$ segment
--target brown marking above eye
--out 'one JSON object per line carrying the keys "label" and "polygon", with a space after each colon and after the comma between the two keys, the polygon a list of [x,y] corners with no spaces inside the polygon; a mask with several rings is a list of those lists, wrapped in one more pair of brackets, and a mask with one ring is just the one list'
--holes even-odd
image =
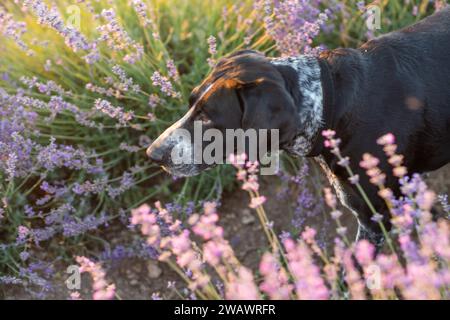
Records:
{"label": "brown marking above eye", "polygon": [[192,107],[197,105],[208,98],[214,90],[213,85],[213,83],[210,83],[205,89],[204,88],[200,94],[200,88],[203,88],[203,85],[195,87],[192,91],[188,101],[189,101],[189,108],[193,108]]}

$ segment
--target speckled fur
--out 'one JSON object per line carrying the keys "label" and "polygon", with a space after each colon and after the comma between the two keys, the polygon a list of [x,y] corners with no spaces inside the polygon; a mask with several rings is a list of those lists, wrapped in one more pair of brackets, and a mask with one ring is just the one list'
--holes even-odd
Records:
{"label": "speckled fur", "polygon": [[323,94],[321,80],[321,73],[318,59],[312,56],[303,55],[296,57],[276,58],[271,60],[271,64],[288,66],[292,67],[297,73],[299,86],[302,97],[302,102],[299,108],[299,113],[301,125],[301,131],[288,151],[300,156],[305,156],[311,151],[314,139],[323,122]]}

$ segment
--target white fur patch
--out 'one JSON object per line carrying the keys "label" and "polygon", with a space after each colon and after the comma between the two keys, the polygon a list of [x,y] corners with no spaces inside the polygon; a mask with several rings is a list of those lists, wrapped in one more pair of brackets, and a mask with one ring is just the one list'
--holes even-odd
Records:
{"label": "white fur patch", "polygon": [[[198,165],[195,164],[194,157],[194,146],[193,141],[194,137],[192,137],[188,130],[184,129],[185,123],[192,120],[193,113],[195,112],[195,108],[198,102],[202,100],[205,95],[210,91],[214,84],[210,84],[203,92],[187,113],[180,119],[166,130],[154,141],[152,145],[155,145],[166,150],[166,152],[170,152],[170,157],[165,165],[162,166],[165,171],[177,176],[191,176],[200,172]],[[204,120],[204,125],[210,120]]]}
{"label": "white fur patch", "polygon": [[321,79],[321,72],[318,60],[313,56],[302,55],[297,57],[276,58],[271,60],[271,64],[278,65],[290,66],[297,72],[299,88],[302,96],[302,103],[299,107],[299,114],[302,127],[300,129],[302,133],[295,139],[294,144],[290,147],[288,151],[300,156],[305,156],[311,151],[315,137],[323,122],[323,95]]}

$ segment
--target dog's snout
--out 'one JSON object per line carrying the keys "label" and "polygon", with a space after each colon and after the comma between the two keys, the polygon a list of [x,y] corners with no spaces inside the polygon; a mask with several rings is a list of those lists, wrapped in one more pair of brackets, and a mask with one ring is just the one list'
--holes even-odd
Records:
{"label": "dog's snout", "polygon": [[148,157],[153,161],[159,164],[164,164],[165,160],[164,161],[165,153],[163,149],[163,148],[153,145],[151,145],[147,150],[146,152]]}

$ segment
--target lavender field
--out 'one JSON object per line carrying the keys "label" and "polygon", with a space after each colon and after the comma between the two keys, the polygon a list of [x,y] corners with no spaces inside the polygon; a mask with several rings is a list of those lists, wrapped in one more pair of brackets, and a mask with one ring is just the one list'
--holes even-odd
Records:
{"label": "lavender field", "polygon": [[[189,94],[208,74],[221,57],[240,49],[257,50],[269,56],[309,54],[316,55],[327,48],[356,47],[372,38],[415,22],[447,5],[447,1],[413,0],[377,1],[376,6],[381,12],[380,21],[370,20],[367,14],[371,4],[364,1],[311,0],[243,0],[1,0],[0,5],[0,299],[334,299],[450,299],[450,206],[448,202],[450,183],[450,166],[426,176],[417,175],[403,166],[403,156],[397,153],[395,137],[389,133],[377,140],[401,185],[402,197],[395,198],[384,183],[385,174],[378,169],[379,160],[368,153],[358,161],[390,208],[393,229],[387,232],[379,215],[374,210],[372,219],[384,230],[385,246],[379,254],[368,240],[355,241],[356,220],[336,199],[335,192],[315,162],[282,154],[281,169],[276,176],[261,177],[257,163],[240,164],[238,155],[231,158],[233,165],[222,165],[191,178],[172,177],[147,158],[145,150],[155,138],[186,112]],[[339,138],[332,130],[323,131],[326,146],[338,158],[356,186],[359,182],[347,159],[341,156]],[[440,213],[440,219],[432,219],[432,210]]]}

